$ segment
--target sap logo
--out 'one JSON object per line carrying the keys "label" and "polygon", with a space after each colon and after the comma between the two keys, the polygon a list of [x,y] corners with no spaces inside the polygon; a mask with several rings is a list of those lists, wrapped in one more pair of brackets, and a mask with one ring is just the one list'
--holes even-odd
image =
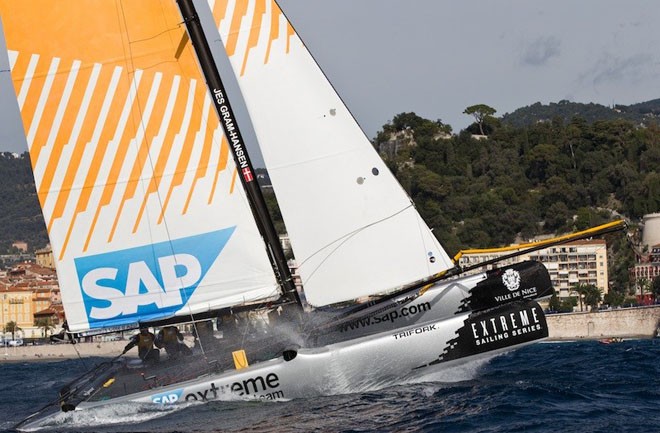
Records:
{"label": "sap logo", "polygon": [[[162,284],[151,270],[145,260],[128,264],[127,278],[125,284],[125,292],[102,284],[116,281],[119,272],[117,268],[106,267],[98,268],[90,271],[82,278],[82,287],[86,294],[92,298],[109,300],[123,298],[131,298],[135,302],[122,304],[118,303],[111,303],[108,307],[100,308],[93,305],[89,314],[91,318],[100,319],[106,319],[114,317],[120,314],[136,314],[139,306],[154,304],[160,309],[179,305],[183,303],[181,296],[181,290],[192,286],[199,281],[202,275],[200,262],[191,254],[177,254],[163,257],[157,259],[157,268],[162,278]],[[140,292],[143,287],[147,292]]]}
{"label": "sap logo", "polygon": [[235,227],[185,238],[98,255],[76,258],[75,263],[85,309],[90,327],[94,328],[134,323],[139,320],[150,320],[171,315],[185,305],[218,257],[234,231]]}
{"label": "sap logo", "polygon": [[151,396],[152,403],[163,404],[173,404],[180,400],[182,395],[183,391],[182,389],[172,391]]}

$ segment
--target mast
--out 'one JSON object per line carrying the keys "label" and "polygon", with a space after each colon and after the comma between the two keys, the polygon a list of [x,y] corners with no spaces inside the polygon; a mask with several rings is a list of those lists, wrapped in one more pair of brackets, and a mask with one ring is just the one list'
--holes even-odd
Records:
{"label": "mast", "polygon": [[260,232],[266,244],[272,266],[286,297],[302,305],[291,275],[284,253],[260,188],[254,174],[254,170],[234,114],[207,41],[198,15],[192,0],[176,0],[189,36],[214,104],[216,111],[224,132],[230,144],[230,149],[239,173],[239,177],[246,192],[248,201]]}

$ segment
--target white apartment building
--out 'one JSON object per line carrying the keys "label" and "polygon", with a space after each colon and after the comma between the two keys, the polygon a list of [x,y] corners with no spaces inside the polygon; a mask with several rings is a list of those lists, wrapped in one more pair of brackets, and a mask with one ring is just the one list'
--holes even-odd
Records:
{"label": "white apartment building", "polygon": [[559,297],[568,297],[572,288],[578,284],[592,284],[599,288],[605,295],[609,290],[607,251],[607,246],[605,240],[595,239],[589,240],[576,241],[565,244],[547,248],[536,252],[530,253],[529,258],[543,263],[548,270],[554,287]]}
{"label": "white apartment building", "polygon": [[[609,288],[607,257],[607,246],[605,241],[600,239],[590,240],[573,241],[569,243],[549,247],[536,251],[518,256],[499,263],[495,265],[499,267],[526,260],[535,260],[544,264],[549,272],[552,283],[557,293],[560,298],[569,297],[574,286],[578,284],[593,284],[601,290],[603,294],[607,293]],[[511,254],[510,250],[506,252],[493,252],[478,254],[465,254],[458,263],[463,267],[471,266],[489,260]],[[486,269],[491,269],[496,266],[488,265]],[[473,272],[481,272],[485,269],[481,268]]]}

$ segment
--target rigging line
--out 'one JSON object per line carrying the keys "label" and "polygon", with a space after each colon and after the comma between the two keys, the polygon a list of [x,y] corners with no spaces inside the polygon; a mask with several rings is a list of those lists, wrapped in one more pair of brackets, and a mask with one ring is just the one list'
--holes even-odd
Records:
{"label": "rigging line", "polygon": [[162,35],[172,31],[177,30],[181,27],[179,26],[175,27],[169,28],[158,33],[150,37],[136,40],[132,40],[128,39],[128,43],[131,44],[135,44],[146,41],[154,39]]}
{"label": "rigging line", "polygon": [[[277,268],[276,262],[272,259],[273,255],[271,248],[262,234],[260,234],[263,241],[265,251],[273,268]],[[242,194],[239,193],[238,196],[243,204],[249,210],[251,207],[247,192],[244,187],[241,188]],[[184,44],[184,48],[194,57],[197,57],[192,43],[189,39],[188,42]],[[213,132],[210,137],[212,142],[222,153],[222,140],[218,143]],[[218,118],[218,128],[221,130],[223,138],[227,136],[222,125],[222,122]],[[282,284],[277,284],[282,286],[278,295],[281,297],[287,288]],[[234,163],[234,170],[238,170],[238,166],[236,164],[234,158],[228,158],[228,162],[231,161]],[[182,21],[178,27],[185,26],[185,21]],[[279,278],[283,278],[280,271],[278,271]],[[195,104],[200,104],[195,97]],[[188,35],[186,27],[184,35]],[[250,124],[248,129],[254,129]],[[205,79],[202,73],[201,79]],[[207,92],[207,98],[211,98]],[[266,305],[265,303],[260,305]]]}
{"label": "rigging line", "polygon": [[[147,129],[143,122],[143,112],[137,88],[136,89],[136,102],[140,116],[140,124],[144,132],[143,139],[145,141],[149,139],[146,134]],[[128,56],[124,55],[130,63],[131,70],[135,71],[135,66],[133,62],[133,56],[131,46],[131,42],[129,37],[128,30],[126,30],[127,43],[124,52],[128,51]],[[167,218],[163,215],[163,222],[171,252],[175,258],[175,265],[178,265],[171,238],[169,226],[167,222]],[[194,319],[192,309],[189,303],[189,299],[185,292],[181,295],[184,301],[184,305],[188,307],[189,314],[192,322]],[[146,156],[152,172],[152,176],[155,176],[154,163],[151,157],[151,152],[147,148]],[[123,2],[120,1],[121,18],[123,21],[124,28],[127,29],[127,22],[123,5]],[[163,206],[163,201],[160,193],[160,189],[156,188],[155,194],[158,200],[161,210]],[[154,239],[150,229],[149,233],[152,244]],[[149,216],[149,210],[148,206],[145,206],[145,211]],[[139,182],[145,192],[143,183]],[[157,260],[157,259],[154,251],[154,259]],[[170,30],[160,33],[160,35],[168,31]],[[179,277],[180,281],[183,277]],[[160,297],[165,296],[161,294]]]}
{"label": "rigging line", "polygon": [[[434,285],[432,282],[421,287],[414,299],[409,299],[408,303],[422,295]],[[430,259],[427,259],[426,264],[427,270],[427,274],[430,274],[430,276],[444,275],[449,269],[445,269],[435,274],[431,273],[431,264]],[[420,233],[420,237],[424,240],[422,224],[423,220],[420,215],[417,219],[418,226]],[[429,228],[431,232],[432,239],[436,239],[436,243],[437,242],[440,247],[438,254],[445,249],[440,245],[440,241],[435,238],[433,231]],[[461,290],[463,302],[469,297],[469,293]],[[433,245],[434,250],[438,245]],[[436,257],[436,261],[440,259],[439,257]],[[449,263],[454,266],[453,262]],[[414,207],[414,202],[411,200]]]}
{"label": "rigging line", "polygon": [[[160,65],[170,63],[176,63],[175,61],[169,60],[165,60],[158,62],[151,65],[140,68],[142,70],[147,70],[155,68]],[[134,71],[132,71],[128,73],[134,73]]]}
{"label": "rigging line", "polygon": [[75,338],[76,338],[72,333],[68,333],[70,338],[72,338],[71,343],[74,347],[74,350],[76,353],[81,362],[82,362],[85,369],[88,369],[87,363],[81,355],[75,342]]}
{"label": "rigging line", "polygon": [[[433,277],[412,285],[394,293],[386,295],[375,301],[359,305],[349,311],[343,318],[367,309],[377,304],[391,300],[399,305],[407,304],[420,296],[437,282],[449,277],[462,274],[469,271],[491,264],[497,263],[510,258],[545,248],[549,246],[565,244],[574,240],[578,240],[603,235],[617,231],[624,230],[627,226],[624,220],[619,220],[582,231],[547,240],[541,243],[531,244],[536,246],[523,250],[518,250],[514,253],[489,260],[465,268],[461,268],[457,266],[449,270],[442,271]],[[456,262],[461,257],[457,254]],[[396,297],[404,297],[397,301]],[[323,324],[315,328],[323,328]],[[512,247],[503,247],[501,248],[512,249]]]}
{"label": "rigging line", "polygon": [[564,242],[576,239],[581,239],[586,237],[599,235],[605,233],[609,233],[609,230],[615,231],[625,229],[626,225],[625,220],[616,220],[611,222],[577,232],[571,233],[541,241],[535,242],[531,242],[503,247],[480,249],[467,249],[459,251],[453,259],[456,264],[464,254],[482,253],[480,254],[498,252],[515,251],[527,248],[534,248],[552,245],[558,242]]}
{"label": "rigging line", "polygon": [[193,315],[191,310],[189,310],[192,323],[193,330],[195,337],[196,340],[199,344],[202,354],[206,359],[206,355],[202,341],[200,337],[199,331],[197,326],[197,322],[193,320]]}
{"label": "rigging line", "polygon": [[[206,88],[203,93],[205,96],[201,98],[194,97],[192,101],[193,106],[201,113],[200,118],[200,125],[204,125],[208,130],[212,121],[208,121],[210,117],[217,119],[216,114],[211,114],[212,110],[212,102],[209,102],[209,110],[205,114],[204,105],[206,100],[210,100],[210,96]],[[219,154],[222,154],[223,140],[225,135],[219,120],[217,126],[209,131],[209,139],[211,143],[210,147],[218,150]],[[204,169],[206,174],[201,177],[206,177],[211,166],[208,160],[202,162],[203,151],[198,162],[198,167],[205,164]],[[185,77],[184,71],[179,60],[182,53],[177,50],[175,54],[176,64],[179,68],[181,75]],[[191,57],[195,59],[195,54],[191,43],[188,41],[181,50],[186,49]],[[198,75],[190,78],[201,84],[205,83],[205,78],[202,73]],[[217,174],[220,164],[216,159],[214,168]],[[221,130],[220,140],[216,140],[216,131]],[[186,37],[188,37],[187,29],[184,26],[183,30]],[[177,27],[179,30],[184,23],[180,22]],[[228,161],[233,161],[233,158],[228,158]],[[227,169],[227,163],[223,171]],[[190,199],[193,193],[191,189]],[[197,180],[193,181],[193,186]],[[212,200],[211,196],[208,200]],[[211,195],[214,196],[215,192]]]}
{"label": "rigging line", "polygon": [[323,246],[309,256],[299,264],[299,267],[303,266],[310,259],[335,243],[339,242],[339,244],[333,249],[330,252],[310,274],[306,282],[310,280],[313,275],[321,266],[326,261],[344,244],[353,237],[368,228],[374,226],[397,216],[409,209],[414,207],[411,201],[411,204],[396,212],[379,220],[373,222],[356,229],[353,231],[346,234]]}
{"label": "rigging line", "polygon": [[300,35],[291,21],[288,17],[286,11],[279,6],[279,0],[273,0],[284,17],[288,25],[292,28],[295,35],[313,61],[316,66],[332,89],[339,100],[356,124],[367,142],[371,142],[366,133],[360,125],[357,119],[344,100],[317,60],[303,39]]}

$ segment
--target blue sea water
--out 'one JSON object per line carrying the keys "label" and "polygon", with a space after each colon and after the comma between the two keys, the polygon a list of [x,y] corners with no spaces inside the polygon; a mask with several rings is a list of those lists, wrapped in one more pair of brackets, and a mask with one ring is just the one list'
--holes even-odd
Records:
{"label": "blue sea water", "polygon": [[[176,410],[126,404],[102,409],[67,413],[60,424],[47,431],[70,432],[346,432],[575,432],[660,432],[660,340],[627,340],[619,344],[602,345],[595,341],[535,344],[462,369],[455,382],[438,381],[397,386],[375,391],[284,402],[212,402],[205,404],[192,404]],[[59,387],[78,374],[83,365],[81,360],[0,364],[0,431],[10,431],[13,425],[54,398]]]}

